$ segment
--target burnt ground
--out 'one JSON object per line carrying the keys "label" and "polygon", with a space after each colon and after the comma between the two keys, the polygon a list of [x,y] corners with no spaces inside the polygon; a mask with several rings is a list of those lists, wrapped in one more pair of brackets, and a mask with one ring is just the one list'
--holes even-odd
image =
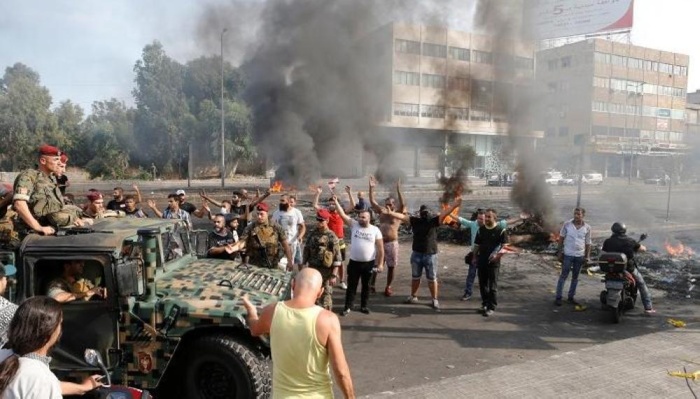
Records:
{"label": "burnt ground", "polygon": [[[599,276],[582,273],[576,298],[587,307],[584,311],[576,311],[570,304],[559,307],[553,305],[555,287],[559,271],[558,262],[546,245],[504,257],[499,284],[499,308],[493,317],[485,318],[478,313],[480,300],[461,301],[467,269],[462,260],[467,248],[459,243],[462,238],[444,230],[440,235],[444,240],[439,245],[439,269],[441,314],[430,308],[427,286],[424,281],[419,292],[420,304],[402,304],[410,290],[410,234],[402,237],[399,264],[393,287],[396,296],[388,298],[381,295],[386,275],[379,275],[377,287],[379,292],[370,298],[371,315],[354,312],[341,319],[344,346],[351,369],[357,395],[364,395],[400,389],[450,377],[482,371],[505,365],[535,360],[616,340],[638,336],[672,328],[667,322],[668,317],[686,321],[689,329],[697,329],[700,324],[699,296],[693,281],[700,271],[696,258],[672,258],[659,254],[662,250],[658,244],[662,237],[676,230],[673,224],[657,228],[646,244],[654,251],[641,259],[643,273],[651,287],[657,314],[651,317],[644,316],[640,301],[620,325],[613,324],[609,313],[601,310],[599,294],[603,287]],[[600,198],[589,209],[588,221],[593,226],[597,243],[608,235],[608,228],[620,206],[606,204]],[[520,213],[504,196],[489,196],[467,201],[462,212],[464,217],[472,208],[495,206],[503,217]],[[665,194],[651,192],[648,197],[654,199],[644,210],[662,218]],[[558,214],[567,215],[572,208],[572,197],[565,195],[557,198]],[[337,288],[334,293],[335,311],[341,311],[345,292]],[[307,217],[312,215],[309,198],[301,197],[300,208]],[[675,238],[696,239],[692,230],[673,234]],[[410,202],[428,201],[423,193],[416,193]],[[195,219],[196,228],[210,228],[208,222]],[[277,199],[273,196],[267,203],[274,205]],[[165,205],[164,196],[159,205]],[[651,220],[649,226],[659,222]]]}

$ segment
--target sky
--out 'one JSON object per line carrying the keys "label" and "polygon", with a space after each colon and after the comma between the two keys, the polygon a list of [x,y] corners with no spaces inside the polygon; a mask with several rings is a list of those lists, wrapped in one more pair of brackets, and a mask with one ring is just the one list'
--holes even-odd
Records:
{"label": "sky", "polygon": [[[54,107],[61,101],[69,99],[78,104],[89,114],[93,101],[115,98],[133,105],[133,66],[140,57],[144,46],[156,40],[163,44],[168,55],[182,62],[204,55],[218,54],[218,46],[198,41],[198,21],[207,5],[228,2],[222,0],[4,0],[0,4],[0,71],[20,61],[39,73],[42,83],[50,90]],[[633,44],[690,55],[689,82],[688,90],[692,92],[700,88],[700,47],[695,43],[700,35],[700,24],[696,18],[700,13],[700,0],[635,0]],[[229,46],[235,45],[235,38],[227,36]]]}

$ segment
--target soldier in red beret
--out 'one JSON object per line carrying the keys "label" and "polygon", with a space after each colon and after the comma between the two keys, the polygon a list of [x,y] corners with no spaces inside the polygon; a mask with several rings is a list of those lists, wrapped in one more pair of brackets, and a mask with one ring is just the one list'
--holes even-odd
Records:
{"label": "soldier in red beret", "polygon": [[62,173],[61,151],[56,147],[48,145],[43,145],[38,148],[38,165],[37,169],[26,170],[20,173],[15,180],[14,184],[13,207],[19,216],[15,229],[22,236],[32,230],[45,235],[53,235],[58,227],[77,225],[81,226],[90,222],[81,219],[78,208],[64,206],[63,196],[57,185],[56,177]]}
{"label": "soldier in red beret", "polygon": [[60,172],[56,176],[57,183],[62,195],[65,196],[66,194],[66,190],[70,185],[69,180],[65,172],[67,167],[68,157],[66,153],[61,153],[60,158],[61,165]]}
{"label": "soldier in red beret", "polygon": [[255,206],[256,213],[255,220],[244,229],[239,241],[234,244],[230,250],[232,252],[240,251],[245,249],[246,253],[249,258],[249,262],[257,266],[272,268],[277,268],[281,258],[280,253],[280,247],[283,249],[284,255],[287,259],[287,270],[291,271],[293,267],[293,258],[291,253],[291,249],[287,241],[285,230],[278,224],[273,221],[269,220],[268,214],[269,208],[266,203],[262,202]]}

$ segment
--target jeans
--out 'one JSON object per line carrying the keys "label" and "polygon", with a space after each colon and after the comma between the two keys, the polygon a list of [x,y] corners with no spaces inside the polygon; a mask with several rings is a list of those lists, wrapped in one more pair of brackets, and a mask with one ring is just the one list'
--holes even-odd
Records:
{"label": "jeans", "polygon": [[468,273],[466,278],[464,294],[471,296],[473,292],[473,285],[476,277],[478,266],[477,268],[477,263],[476,259],[473,259],[468,268]]}
{"label": "jeans", "polygon": [[488,309],[495,310],[497,305],[497,284],[500,267],[500,264],[480,264],[478,267],[478,273],[480,293],[482,301],[482,306]]}
{"label": "jeans", "polygon": [[646,310],[652,309],[652,298],[644,279],[636,266],[632,274],[634,277],[636,282],[637,288],[641,296],[642,302],[645,309]]}
{"label": "jeans", "polygon": [[568,299],[574,299],[578,282],[578,278],[585,259],[582,255],[581,257],[564,255],[563,260],[561,273],[556,288],[556,299],[562,300],[563,288],[570,272],[572,273],[572,277],[568,293]]}
{"label": "jeans", "polygon": [[413,251],[411,255],[412,279],[415,280],[420,280],[424,269],[425,271],[426,278],[429,282],[433,282],[437,280],[437,254],[427,254]]}
{"label": "jeans", "polygon": [[375,266],[375,260],[364,262],[355,261],[351,259],[348,264],[347,269],[347,286],[345,302],[345,309],[352,309],[357,291],[358,284],[361,280],[361,308],[367,307],[370,292],[369,291],[369,284],[372,274],[372,270]]}

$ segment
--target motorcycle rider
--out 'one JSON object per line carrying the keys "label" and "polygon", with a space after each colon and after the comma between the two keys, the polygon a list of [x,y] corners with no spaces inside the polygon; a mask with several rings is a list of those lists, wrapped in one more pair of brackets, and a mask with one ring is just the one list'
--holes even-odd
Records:
{"label": "motorcycle rider", "polygon": [[635,252],[645,252],[646,248],[641,243],[626,235],[627,230],[625,224],[620,222],[616,222],[611,226],[612,236],[604,241],[602,251],[607,252],[613,252],[624,253],[628,260],[627,271],[631,273],[634,278],[641,296],[646,315],[656,313],[653,308],[651,295],[645,282],[643,277],[639,271],[633,258]]}

